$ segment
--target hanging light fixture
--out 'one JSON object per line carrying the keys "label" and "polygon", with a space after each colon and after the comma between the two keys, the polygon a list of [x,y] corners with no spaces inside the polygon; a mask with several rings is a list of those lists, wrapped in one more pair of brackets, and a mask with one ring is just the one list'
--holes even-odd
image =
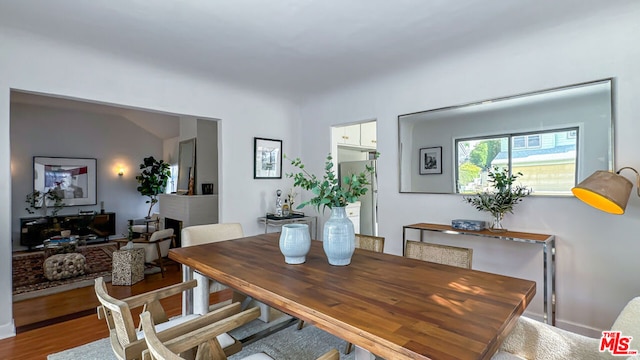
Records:
{"label": "hanging light fixture", "polygon": [[597,171],[588,177],[572,189],[572,193],[579,199],[589,205],[606,212],[614,214],[623,214],[627,205],[631,191],[633,187],[633,183],[626,178],[620,175],[621,170],[629,169],[636,173],[636,185],[639,197],[640,195],[640,174],[634,169],[630,167],[624,167],[616,172],[602,171]]}

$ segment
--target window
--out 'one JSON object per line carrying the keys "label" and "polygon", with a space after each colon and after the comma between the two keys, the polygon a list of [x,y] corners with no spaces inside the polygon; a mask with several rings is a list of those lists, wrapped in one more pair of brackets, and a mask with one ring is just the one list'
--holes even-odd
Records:
{"label": "window", "polygon": [[542,132],[519,134],[501,134],[496,136],[461,139],[455,139],[457,164],[456,175],[456,188],[458,193],[475,193],[489,190],[487,173],[495,167],[511,169],[511,172],[519,172],[523,174],[519,179],[520,183],[533,189],[536,195],[569,194],[576,181],[578,128],[569,128]]}

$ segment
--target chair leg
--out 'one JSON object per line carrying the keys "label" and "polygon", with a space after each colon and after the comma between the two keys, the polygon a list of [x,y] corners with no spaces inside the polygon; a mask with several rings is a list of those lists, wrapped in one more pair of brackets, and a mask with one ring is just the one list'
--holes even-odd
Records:
{"label": "chair leg", "polygon": [[304,326],[304,322],[303,320],[299,320],[297,328],[297,330],[301,330]]}
{"label": "chair leg", "polygon": [[345,355],[351,353],[353,348],[353,344],[349,342],[345,345],[345,349],[344,353]]}
{"label": "chair leg", "polygon": [[164,266],[161,254],[160,243],[158,240],[156,243],[156,248],[158,257],[157,261],[159,264],[161,271],[161,275],[163,279],[165,277],[164,270]]}

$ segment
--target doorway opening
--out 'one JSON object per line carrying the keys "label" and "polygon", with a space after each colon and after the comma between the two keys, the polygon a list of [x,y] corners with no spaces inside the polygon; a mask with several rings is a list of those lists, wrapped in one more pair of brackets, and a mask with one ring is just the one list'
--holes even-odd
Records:
{"label": "doorway opening", "polygon": [[347,213],[354,224],[355,232],[360,234],[377,236],[378,232],[377,206],[378,198],[376,156],[377,150],[376,121],[369,120],[362,122],[346,125],[335,126],[331,128],[332,134],[332,151],[339,177],[342,182],[342,177],[350,174],[363,172],[366,166],[373,166],[375,170],[370,180],[371,184],[366,194],[360,197],[358,202],[349,205]]}

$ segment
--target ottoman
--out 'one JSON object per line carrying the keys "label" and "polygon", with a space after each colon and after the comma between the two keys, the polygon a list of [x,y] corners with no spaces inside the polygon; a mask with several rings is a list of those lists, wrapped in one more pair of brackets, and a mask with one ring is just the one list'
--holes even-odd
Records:
{"label": "ottoman", "polygon": [[43,266],[44,276],[49,280],[60,280],[86,274],[85,271],[86,260],[84,255],[77,253],[67,253],[65,254],[61,254],[53,255],[45,259]]}

